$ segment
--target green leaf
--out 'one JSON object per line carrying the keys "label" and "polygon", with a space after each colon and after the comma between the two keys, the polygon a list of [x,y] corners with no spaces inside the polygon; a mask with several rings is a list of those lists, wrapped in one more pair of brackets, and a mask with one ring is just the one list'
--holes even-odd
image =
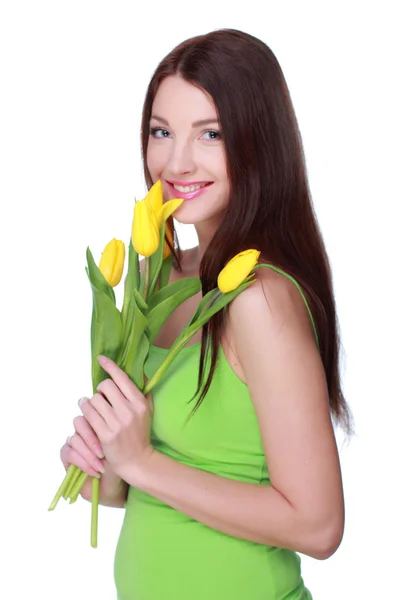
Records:
{"label": "green leaf", "polygon": [[[250,274],[242,283],[239,287],[229,293],[220,295],[209,309],[203,312],[195,322],[185,328],[174,342],[172,346],[160,365],[146,384],[144,391],[146,393],[152,389],[160,380],[173,362],[181,350],[199,329],[217,312],[226,306],[230,302],[240,293],[255,281],[251,278],[253,274]],[[216,293],[217,289],[211,291],[215,293]],[[211,297],[211,292],[207,294]]]}
{"label": "green leaf", "polygon": [[162,288],[151,297],[149,303],[149,311],[147,315],[148,323],[148,332],[150,344],[152,343],[163,325],[172,312],[185,300],[193,296],[201,291],[201,283],[198,277],[188,277],[176,281]]}
{"label": "green leaf", "polygon": [[105,293],[112,300],[115,306],[115,295],[114,291],[112,287],[107,281],[94,261],[92,254],[88,246],[86,253],[86,255],[88,266],[86,269],[91,284],[95,286],[99,290]]}
{"label": "green leaf", "polygon": [[202,299],[199,304],[197,309],[190,322],[189,325],[192,325],[199,317],[210,305],[217,295],[221,293],[218,287],[208,292]]}
{"label": "green leaf", "polygon": [[[94,346],[95,324],[95,307],[93,293],[92,291],[92,309],[91,326],[90,330],[91,334],[91,350]],[[88,277],[90,283],[90,277],[88,267],[85,267],[85,270]]]}
{"label": "green leaf", "polygon": [[138,385],[142,381],[144,364],[148,351],[149,347],[147,335],[147,319],[137,302],[137,298],[143,307],[143,300],[136,291],[134,294],[134,313],[132,327],[127,338],[119,363],[122,368],[141,390],[144,384]]}
{"label": "green leaf", "polygon": [[122,323],[124,331],[129,330],[133,315],[133,308],[132,301],[133,291],[139,287],[139,282],[140,278],[139,271],[139,261],[138,254],[134,248],[131,239],[130,240],[128,254],[128,268],[124,284],[124,293],[123,304],[121,313],[122,319]]}
{"label": "green leaf", "polygon": [[112,299],[102,291],[98,289],[92,283],[93,303],[93,307],[91,331],[92,374],[92,378],[93,392],[95,392],[100,382],[109,376],[100,366],[97,360],[97,355],[102,354],[116,361],[119,353],[122,340],[122,329],[121,316]]}
{"label": "green leaf", "polygon": [[201,283],[199,277],[185,277],[169,284],[165,286],[153,295],[149,300],[148,306],[149,312],[155,308],[159,304],[163,302],[175,294],[187,288],[191,291],[191,296],[201,291]]}
{"label": "green leaf", "polygon": [[140,309],[143,314],[146,315],[148,311],[148,304],[147,304],[138,290],[134,290],[134,296],[136,304]]}
{"label": "green leaf", "polygon": [[170,275],[174,258],[172,254],[170,254],[167,258],[163,260],[163,262],[160,273],[160,285],[159,283],[160,289],[161,289],[167,285],[168,285]]}
{"label": "green leaf", "polygon": [[144,333],[136,345],[136,349],[128,354],[126,361],[123,368],[130,378],[135,384],[139,390],[143,390],[144,386],[144,366],[149,350],[150,344],[147,335]]}
{"label": "green leaf", "polygon": [[199,330],[210,318],[220,310],[226,307],[232,300],[253,283],[256,279],[251,279],[251,275],[245,279],[243,283],[239,285],[236,289],[230,292],[222,294],[218,297],[211,307],[202,313],[195,322],[189,325],[188,330],[195,332]]}

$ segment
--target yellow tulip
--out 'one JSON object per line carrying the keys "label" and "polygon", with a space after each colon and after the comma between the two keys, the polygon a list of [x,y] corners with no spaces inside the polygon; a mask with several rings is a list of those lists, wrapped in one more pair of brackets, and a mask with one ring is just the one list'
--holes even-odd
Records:
{"label": "yellow tulip", "polygon": [[[159,246],[160,240],[159,232],[163,224],[182,203],[183,199],[173,199],[163,204],[163,194],[161,181],[159,179],[150,189],[144,200],[140,201],[135,204],[134,219],[132,229],[132,242],[136,251],[143,256],[148,257],[155,253]],[[167,245],[167,251],[164,246],[164,258],[170,254],[166,253],[169,249]],[[171,234],[166,233],[171,240]]]}
{"label": "yellow tulip", "polygon": [[148,203],[152,209],[155,214],[160,210],[163,204],[163,194],[162,185],[159,179],[150,189],[145,199]]}
{"label": "yellow tulip", "polygon": [[114,288],[120,282],[123,272],[125,257],[125,244],[121,241],[113,238],[106,246],[102,254],[99,266],[101,272],[109,284]]}
{"label": "yellow tulip", "polygon": [[222,293],[227,293],[236,289],[246,278],[250,273],[256,264],[260,255],[260,251],[254,249],[250,249],[239,253],[231,259],[221,271],[219,274],[217,283],[219,288]]}
{"label": "yellow tulip", "polygon": [[145,199],[145,200],[151,208],[155,215],[159,230],[162,225],[182,203],[184,200],[180,198],[173,199],[168,201],[163,204],[163,194],[161,181],[159,179],[150,189]]}
{"label": "yellow tulip", "polygon": [[145,200],[135,203],[134,212],[134,216],[132,230],[132,243],[137,253],[145,257],[148,257],[155,253],[159,246],[160,242],[160,233],[156,218],[153,211],[148,203]]}
{"label": "yellow tulip", "polygon": [[[172,229],[169,224],[168,222],[166,223],[165,238],[166,240],[168,239],[172,247],[174,246],[174,237]],[[165,240],[164,245],[164,250],[163,259],[167,258],[172,252],[172,251],[170,247],[166,241]]]}

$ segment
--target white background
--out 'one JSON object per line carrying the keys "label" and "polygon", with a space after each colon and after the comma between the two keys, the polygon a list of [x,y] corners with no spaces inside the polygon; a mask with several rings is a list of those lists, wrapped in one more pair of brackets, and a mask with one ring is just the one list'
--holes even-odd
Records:
{"label": "white background", "polygon": [[[113,237],[129,241],[134,196],[142,198],[145,191],[140,159],[139,130],[142,102],[150,76],[163,56],[183,39],[221,27],[239,28],[259,37],[275,52],[287,79],[303,137],[312,194],[332,264],[344,348],[343,369],[344,390],[355,416],[357,434],[346,447],[338,434],[346,498],[346,529],[342,545],[333,557],[323,562],[303,557],[303,575],[316,600],[397,598],[398,586],[399,502],[395,493],[399,470],[399,325],[398,260],[399,148],[398,29],[394,13],[396,2],[259,2],[227,3],[225,7],[214,1],[144,3],[140,8],[132,2],[4,0],[0,10],[0,65],[1,331],[1,524],[2,567],[0,597],[15,600],[31,597],[83,600],[115,598],[112,569],[114,550],[124,512],[100,507],[99,549],[89,548],[90,505],[82,500],[70,507],[62,501],[52,514],[46,510],[64,474],[58,450],[71,431],[79,397],[90,392],[89,329],[92,299],[84,268],[88,244],[97,260],[106,242]],[[179,228],[183,248],[197,244],[192,228]]]}

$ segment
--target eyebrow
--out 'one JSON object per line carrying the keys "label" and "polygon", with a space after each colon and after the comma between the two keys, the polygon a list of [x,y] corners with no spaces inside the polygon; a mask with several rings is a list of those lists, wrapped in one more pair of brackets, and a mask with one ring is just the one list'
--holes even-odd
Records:
{"label": "eyebrow", "polygon": [[[202,126],[213,123],[219,123],[218,119],[214,118],[209,118],[211,119],[204,119],[196,121],[192,123],[192,127],[197,127]],[[152,115],[150,119],[155,119],[159,121],[169,127],[169,124],[167,120],[163,118],[156,115]]]}

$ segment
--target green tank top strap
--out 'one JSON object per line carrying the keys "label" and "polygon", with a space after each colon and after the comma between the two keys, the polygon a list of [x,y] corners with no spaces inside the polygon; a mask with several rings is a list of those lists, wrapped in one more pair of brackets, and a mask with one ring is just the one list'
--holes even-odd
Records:
{"label": "green tank top strap", "polygon": [[320,349],[319,340],[316,327],[315,322],[310,309],[309,305],[305,296],[300,286],[296,280],[289,274],[285,272],[280,268],[268,263],[259,263],[253,268],[255,269],[261,267],[267,267],[279,273],[284,276],[291,281],[295,285],[299,292],[304,302],[309,315],[310,319],[312,325],[317,346],[319,351]]}

